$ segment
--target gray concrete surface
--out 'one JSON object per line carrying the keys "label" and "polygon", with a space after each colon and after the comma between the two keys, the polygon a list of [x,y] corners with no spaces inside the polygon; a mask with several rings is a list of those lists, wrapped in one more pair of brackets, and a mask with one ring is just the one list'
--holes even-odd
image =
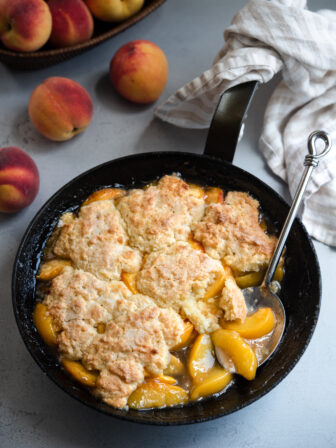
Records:
{"label": "gray concrete surface", "polygon": [[[182,150],[201,153],[207,132],[177,129],[153,119],[153,106],[141,107],[127,103],[116,95],[111,88],[107,77],[109,61],[114,53],[123,43],[138,38],[148,39],[157,43],[166,52],[170,65],[170,78],[162,99],[208,67],[222,43],[222,33],[236,11],[245,4],[245,0],[168,0],[159,10],[139,24],[95,49],[74,59],[46,69],[32,72],[16,72],[0,64],[0,146],[15,145],[22,146],[35,160],[41,173],[41,187],[38,197],[31,206],[17,215],[0,217],[0,448],[151,447],[204,447],[295,448],[336,447],[336,389],[335,385],[336,349],[334,342],[336,307],[334,292],[336,257],[335,250],[316,242],[315,246],[320,260],[323,279],[323,296],[321,314],[313,339],[299,363],[285,380],[270,393],[252,405],[230,416],[206,423],[183,427],[149,427],[114,420],[85,407],[72,399],[50,382],[36,365],[24,346],[17,329],[12,311],[10,286],[12,265],[19,242],[29,222],[39,208],[59,187],[79,173],[98,164],[123,155],[155,150]],[[67,76],[81,83],[92,95],[95,107],[94,121],[85,133],[66,143],[51,143],[36,133],[29,122],[27,112],[28,99],[34,87],[47,77],[52,75]],[[257,149],[257,141],[260,133],[264,108],[277,81],[273,81],[259,90],[249,115],[246,131],[235,158],[235,163],[266,181],[288,199],[287,187],[270,173]],[[309,7],[314,9],[335,7],[335,0],[311,0]]]}

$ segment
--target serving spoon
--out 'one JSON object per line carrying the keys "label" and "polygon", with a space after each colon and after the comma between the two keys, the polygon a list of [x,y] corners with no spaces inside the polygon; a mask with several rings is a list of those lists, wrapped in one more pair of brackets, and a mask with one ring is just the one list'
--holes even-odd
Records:
{"label": "serving spoon", "polygon": [[[308,153],[305,157],[304,162],[305,169],[303,173],[287,217],[282,229],[275,249],[271,259],[262,283],[260,286],[243,289],[243,293],[248,311],[248,314],[252,314],[258,309],[262,307],[269,307],[274,312],[276,323],[267,345],[267,350],[263,350],[258,353],[258,366],[262,365],[273,353],[279,344],[285,328],[286,322],[286,316],[284,307],[279,297],[276,293],[279,289],[279,285],[275,282],[272,282],[273,276],[280,259],[285,244],[295,218],[297,214],[310,178],[313,171],[318,165],[320,159],[326,155],[330,151],[332,144],[329,134],[323,131],[315,131],[308,137]],[[216,347],[216,355],[219,362],[223,367],[232,372],[235,370],[232,360],[226,354],[221,348]],[[324,144],[322,151],[318,153],[317,146],[317,141],[322,141]]]}

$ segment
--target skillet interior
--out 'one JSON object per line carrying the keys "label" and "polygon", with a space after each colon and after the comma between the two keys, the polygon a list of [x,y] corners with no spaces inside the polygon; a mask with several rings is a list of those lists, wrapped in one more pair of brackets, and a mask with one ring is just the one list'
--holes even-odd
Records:
{"label": "skillet interior", "polygon": [[94,408],[109,415],[136,422],[167,425],[193,423],[213,419],[233,412],[249,404],[262,396],[273,388],[289,373],[301,356],[309,342],[317,321],[320,303],[320,271],[315,251],[309,237],[300,221],[296,219],[287,242],[287,258],[286,271],[282,291],[282,297],[287,317],[287,325],[281,344],[271,359],[258,369],[255,380],[251,382],[238,378],[225,394],[183,407],[150,411],[123,411],[115,409],[95,399],[88,390],[72,380],[60,367],[54,352],[49,351],[34,327],[32,317],[35,301],[35,274],[44,245],[60,216],[66,211],[77,206],[92,192],[102,187],[122,185],[126,188],[141,187],[165,174],[180,173],[185,180],[203,185],[219,186],[226,190],[240,190],[249,192],[259,200],[262,208],[269,216],[276,226],[280,227],[288,212],[288,205],[272,189],[252,175],[228,163],[213,157],[177,152],[160,152],[135,155],[117,159],[92,169],[74,179],[57,192],[41,209],[29,226],[23,238],[15,261],[13,273],[13,303],[16,320],[25,344],[35,360],[42,369],[56,384],[73,397]]}

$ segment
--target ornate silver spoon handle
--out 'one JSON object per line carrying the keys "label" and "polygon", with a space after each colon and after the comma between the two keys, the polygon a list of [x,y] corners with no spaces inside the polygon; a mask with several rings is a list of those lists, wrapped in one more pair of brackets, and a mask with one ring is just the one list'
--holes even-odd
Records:
{"label": "ornate silver spoon handle", "polygon": [[[323,157],[330,151],[332,144],[329,134],[323,131],[316,131],[311,133],[308,139],[308,148],[309,154],[305,155],[304,166],[306,167],[304,171],[297,189],[288,215],[280,234],[277,245],[274,252],[264,278],[263,284],[266,285],[271,282],[283,250],[286,241],[294,220],[297,214],[303,198],[308,182],[315,167],[317,167],[319,163],[319,159]],[[325,145],[322,151],[318,155],[316,148],[316,142],[321,139]]]}

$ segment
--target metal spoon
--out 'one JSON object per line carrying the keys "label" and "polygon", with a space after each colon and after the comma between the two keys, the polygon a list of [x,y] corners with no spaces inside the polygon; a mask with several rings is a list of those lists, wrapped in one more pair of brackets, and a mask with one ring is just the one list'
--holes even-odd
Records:
{"label": "metal spoon", "polygon": [[[280,299],[276,294],[277,287],[276,282],[271,282],[280,258],[289,233],[300,206],[309,180],[313,171],[319,165],[319,160],[327,154],[331,148],[331,139],[328,133],[321,131],[315,131],[308,137],[308,149],[309,153],[305,157],[304,164],[305,168],[296,192],[289,212],[279,237],[278,242],[271,259],[262,284],[258,287],[250,287],[243,290],[243,292],[249,314],[254,313],[259,307],[269,307],[273,310],[276,320],[276,324],[270,338],[267,342],[267,350],[262,351],[259,355],[258,364],[259,366],[265,362],[273,353],[279,344],[285,328],[286,320],[285,310]],[[228,358],[224,351],[216,346],[216,353],[218,361],[228,370],[234,371],[234,366],[232,360]],[[319,139],[324,143],[324,148],[319,154],[317,153],[316,144]]]}

